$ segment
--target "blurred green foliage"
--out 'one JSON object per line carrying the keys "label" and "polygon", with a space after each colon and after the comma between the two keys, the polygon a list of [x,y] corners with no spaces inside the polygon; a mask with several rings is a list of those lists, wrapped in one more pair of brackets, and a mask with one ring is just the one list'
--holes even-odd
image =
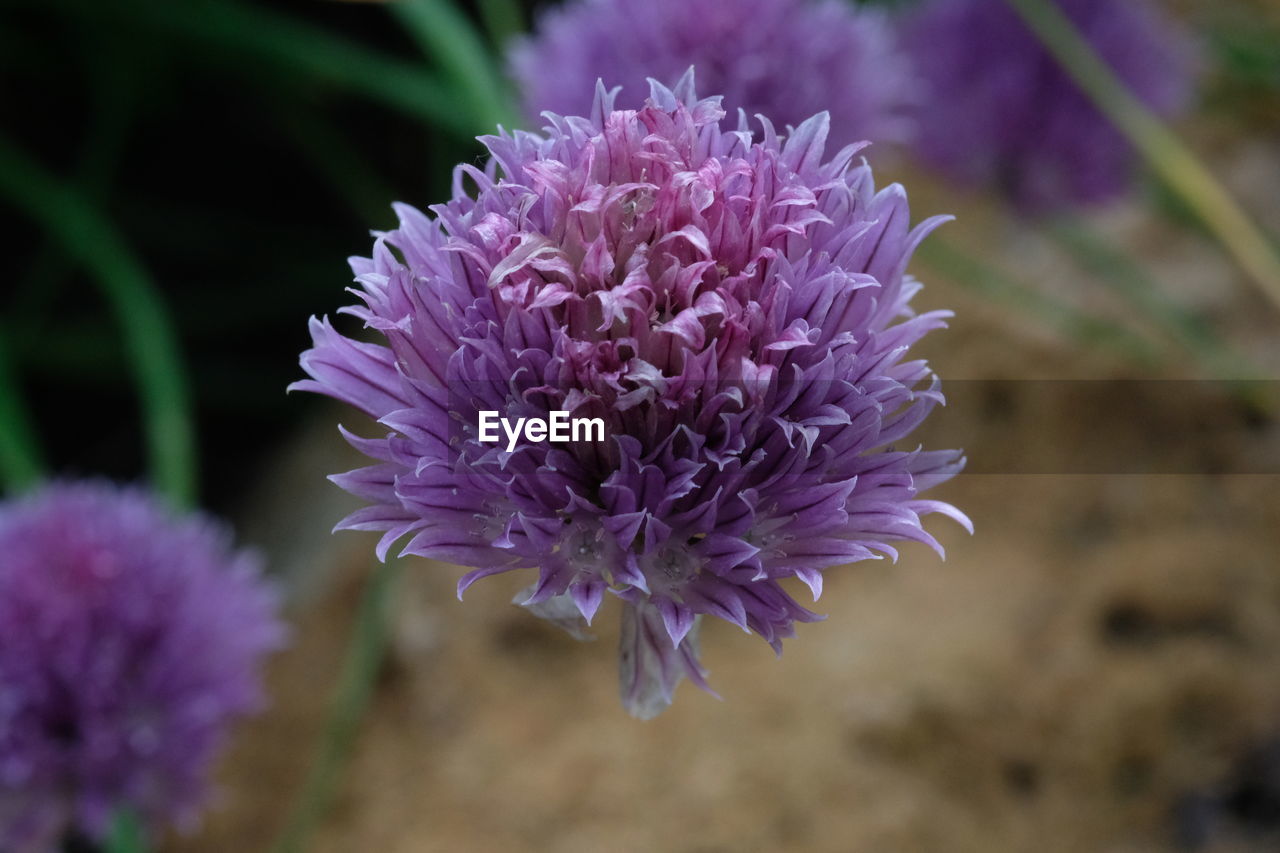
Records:
{"label": "blurred green foliage", "polygon": [[[8,409],[20,413],[23,389],[36,416],[34,426],[6,429],[1,458],[39,460],[35,436],[43,438],[55,470],[92,471],[132,480],[144,467],[137,436],[148,434],[151,478],[186,502],[194,482],[192,423],[202,424],[199,457],[214,462],[207,500],[228,500],[244,480],[227,461],[251,462],[270,453],[270,442],[316,402],[288,401],[282,388],[295,377],[307,313],[336,308],[346,277],[338,258],[365,249],[367,226],[391,223],[390,202],[399,197],[423,205],[446,194],[451,164],[477,157],[475,135],[516,121],[493,47],[481,34],[481,20],[439,0],[409,0],[391,9],[384,5],[236,0],[129,0],[108,4],[76,0],[13,0],[0,8],[0,66],[11,142],[0,175],[21,246],[0,299],[0,329],[10,357]],[[489,2],[483,20],[495,40],[509,37],[524,15],[510,3]],[[139,289],[112,285],[153,279],[159,284],[130,310],[115,297]],[[130,363],[146,404],[144,414],[131,414]],[[88,432],[70,411],[112,410]],[[187,415],[186,389],[194,389],[197,413]],[[183,351],[191,361],[189,381],[181,380]],[[30,481],[20,461],[11,481]]]}
{"label": "blurred green foliage", "polygon": [[[9,0],[0,10],[0,68],[13,148],[70,194],[84,217],[109,224],[111,239],[77,237],[26,222],[16,227],[27,240],[0,301],[0,328],[12,365],[38,415],[27,435],[43,436],[55,467],[135,477],[145,457],[135,438],[150,423],[152,471],[164,456],[180,455],[180,393],[140,414],[104,422],[89,436],[65,415],[68,408],[128,410],[128,364],[148,373],[109,322],[110,290],[90,291],[97,253],[124,254],[157,285],[151,308],[171,307],[174,351],[186,352],[200,430],[199,458],[215,462],[204,497],[217,503],[234,493],[240,479],[224,460],[250,464],[269,455],[270,443],[315,402],[287,401],[280,389],[296,375],[296,354],[306,343],[300,316],[337,308],[345,275],[333,258],[365,250],[364,228],[390,224],[389,203],[397,198],[421,204],[446,196],[451,165],[479,157],[474,135],[519,122],[502,70],[500,48],[532,20],[536,9],[518,0],[481,0],[468,7],[441,0],[404,0],[395,4],[278,0],[118,0]],[[1280,91],[1280,29],[1226,3],[1202,14],[1209,61],[1216,68],[1209,102],[1261,122]],[[1099,324],[1041,304],[1032,313],[1043,321],[1090,336]],[[1154,198],[1167,214],[1197,223],[1194,207],[1159,187]],[[1003,287],[986,288],[987,297],[1026,309],[1028,297]],[[1118,274],[1094,253],[1083,262],[1103,280]],[[157,475],[179,493],[182,475]],[[952,269],[982,269],[978,258]],[[909,0],[864,0],[899,7]]]}

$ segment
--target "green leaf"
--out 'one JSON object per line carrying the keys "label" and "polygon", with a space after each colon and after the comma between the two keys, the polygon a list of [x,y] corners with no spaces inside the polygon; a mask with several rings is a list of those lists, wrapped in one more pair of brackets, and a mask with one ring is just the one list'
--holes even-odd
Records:
{"label": "green leaf", "polygon": [[193,417],[184,362],[180,355],[176,333],[158,289],[109,221],[75,189],[47,172],[43,167],[0,136],[0,197],[6,197],[41,225],[62,244],[65,251],[89,270],[116,316],[136,378],[146,424],[151,472],[157,488],[179,506],[191,506],[196,494],[196,455]]}
{"label": "green leaf", "polygon": [[395,560],[388,563],[375,565],[371,577],[367,579],[343,668],[337,693],[310,772],[284,829],[272,847],[273,853],[299,853],[320,821],[335,791],[337,781],[345,765],[359,729],[359,725],[372,696],[376,676],[386,648],[390,605],[400,567]]}
{"label": "green leaf", "polygon": [[29,417],[21,397],[16,378],[12,373],[4,336],[0,333],[0,473],[7,491],[11,494],[28,488],[41,478],[43,465],[34,427]]}
{"label": "green leaf", "polygon": [[220,57],[245,57],[292,70],[357,92],[430,124],[434,128],[463,138],[474,135],[476,128],[465,98],[415,64],[399,60],[333,34],[320,27],[258,6],[226,0],[188,0],[148,4],[151,21],[187,40],[206,44],[218,50]]}
{"label": "green leaf", "polygon": [[465,95],[478,131],[490,132],[499,124],[509,128],[518,126],[519,119],[511,104],[501,73],[493,56],[485,49],[483,41],[469,20],[449,0],[399,0],[390,6],[418,44],[424,55],[436,61],[453,84]]}
{"label": "green leaf", "polygon": [[146,847],[141,825],[135,816],[126,809],[121,809],[116,814],[113,820],[109,834],[105,842],[106,853],[145,853]]}
{"label": "green leaf", "polygon": [[1152,365],[1158,360],[1152,346],[1145,338],[1122,325],[1092,316],[1069,304],[1053,298],[1011,278],[1002,271],[954,247],[934,234],[917,248],[916,257],[956,283],[972,290],[987,299],[1033,316],[1055,331],[1082,344],[1104,346],[1142,365]]}
{"label": "green leaf", "polygon": [[1004,0],[1023,20],[1071,78],[1144,158],[1153,171],[1194,211],[1226,251],[1276,307],[1280,309],[1280,258],[1270,241],[1195,155],[1136,97],[1094,49],[1064,12],[1050,0]]}

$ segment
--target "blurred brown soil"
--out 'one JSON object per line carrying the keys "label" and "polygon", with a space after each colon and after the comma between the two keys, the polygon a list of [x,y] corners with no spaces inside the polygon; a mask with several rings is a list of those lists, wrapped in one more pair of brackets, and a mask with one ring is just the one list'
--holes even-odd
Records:
{"label": "blurred brown soil", "polygon": [[[923,548],[909,548],[898,565],[866,564],[832,574],[820,607],[830,621],[801,628],[781,659],[729,626],[711,625],[703,644],[721,702],[683,685],[672,709],[649,724],[628,719],[615,697],[612,613],[603,613],[600,641],[581,645],[507,604],[520,584],[495,581],[473,588],[461,604],[451,594],[457,570],[429,564],[409,566],[398,604],[396,641],[339,797],[313,847],[319,851],[656,850],[1167,850],[1177,797],[1223,778],[1235,756],[1280,723],[1280,579],[1277,575],[1276,477],[964,477],[945,492],[974,515],[978,536],[943,530],[950,557],[942,564]],[[300,780],[337,667],[356,579],[346,576],[320,606],[301,617],[296,645],[273,666],[274,710],[246,727],[222,774],[228,807],[212,816],[205,834],[181,849],[261,850]]]}

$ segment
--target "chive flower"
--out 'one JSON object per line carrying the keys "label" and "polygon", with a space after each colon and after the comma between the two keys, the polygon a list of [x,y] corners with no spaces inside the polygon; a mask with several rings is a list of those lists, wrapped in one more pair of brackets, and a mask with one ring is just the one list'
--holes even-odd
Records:
{"label": "chive flower", "polygon": [[152,837],[173,825],[190,828],[204,805],[207,773],[235,719],[258,707],[262,698],[256,668],[263,656],[283,641],[274,592],[263,583],[255,557],[232,549],[228,532],[204,517],[175,515],[144,491],[97,482],[65,482],[45,486],[35,494],[0,504],[0,771],[0,850],[49,851],[105,839],[117,814],[130,813]]}
{"label": "chive flower", "polygon": [[[589,118],[551,116],[544,134],[519,131],[483,138],[491,156],[485,167],[458,166],[452,199],[425,212],[398,204],[399,226],[377,236],[371,257],[351,260],[360,304],[344,308],[380,340],[357,341],[314,317],[302,367],[311,378],[291,386],[335,397],[377,420],[385,433],[347,439],[375,463],[331,479],[368,503],[338,528],[383,531],[377,554],[406,539],[401,551],[473,568],[459,582],[459,595],[478,578],[519,569],[535,576],[517,602],[580,635],[608,597],[622,603],[621,694],[629,712],[647,718],[666,708],[681,677],[706,687],[696,642],[700,618],[722,618],[780,648],[795,624],[820,618],[795,600],[783,582],[796,577],[817,597],[830,567],[897,554],[890,542],[916,539],[942,551],[920,520],[932,512],[969,522],[957,509],[919,494],[961,470],[957,451],[926,451],[901,444],[942,398],[937,377],[908,350],[922,336],[945,325],[946,311],[912,312],[910,302],[921,286],[904,272],[915,247],[945,216],[910,227],[906,194],[898,184],[876,191],[869,166],[854,161],[861,145],[824,154],[830,119],[818,113],[783,138],[767,118],[726,128],[718,98],[698,100],[689,74],[672,90],[652,80],[650,98],[640,110],[620,110],[601,84]],[[487,411],[516,422],[559,412],[604,423],[603,440],[486,442],[478,425]]]}
{"label": "chive flower", "polygon": [[[1023,211],[1039,213],[1106,202],[1124,194],[1130,186],[1135,156],[1129,143],[1081,90],[1005,0],[929,0],[903,17],[903,42],[922,80],[923,92],[914,147],[920,159],[956,182],[999,191]],[[1145,0],[1053,0],[1134,95],[1160,116],[1172,117],[1188,105],[1193,91],[1195,66],[1190,41],[1159,8]]]}
{"label": "chive flower", "polygon": [[796,125],[820,111],[830,111],[832,139],[841,145],[861,140],[904,141],[909,135],[917,86],[907,58],[898,47],[891,20],[880,10],[857,6],[847,0],[574,0],[544,13],[537,22],[535,35],[515,42],[509,57],[510,73],[522,91],[526,113],[534,119],[544,110],[567,115],[582,113],[590,104],[597,79],[623,88],[622,107],[641,107],[649,76],[672,86],[690,66],[695,68],[701,89],[721,93],[723,106],[731,117],[741,108],[750,116],[762,113],[779,126]]}

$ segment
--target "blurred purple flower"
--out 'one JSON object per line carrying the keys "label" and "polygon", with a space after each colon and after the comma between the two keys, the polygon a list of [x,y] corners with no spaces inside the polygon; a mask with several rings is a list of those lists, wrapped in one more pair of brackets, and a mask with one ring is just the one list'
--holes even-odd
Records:
{"label": "blurred purple flower", "polygon": [[103,839],[117,810],[128,810],[151,832],[193,824],[205,795],[205,777],[233,718],[257,707],[261,701],[256,665],[283,640],[274,593],[261,582],[257,559],[233,551],[228,533],[202,517],[178,518],[143,491],[94,482],[50,484],[34,495],[0,505],[0,784],[0,849],[7,851],[55,851],[67,837]]}
{"label": "blurred purple flower", "polygon": [[[700,616],[717,616],[760,635],[778,650],[796,622],[819,618],[792,599],[779,582],[796,576],[818,597],[825,568],[896,553],[887,541],[911,538],[938,547],[919,517],[937,511],[969,523],[950,505],[917,498],[918,492],[955,474],[964,462],[955,451],[892,450],[942,399],[936,378],[922,361],[904,361],[909,344],[944,324],[947,311],[913,315],[907,305],[920,286],[903,273],[915,245],[945,217],[910,228],[906,195],[897,184],[876,193],[869,166],[852,164],[859,146],[848,146],[824,163],[827,116],[814,116],[783,141],[766,119],[756,142],[747,127],[721,131],[718,99],[696,100],[690,74],[673,92],[657,83],[641,111],[617,111],[601,85],[591,119],[552,117],[545,136],[521,132],[485,139],[492,156],[486,170],[458,166],[453,199],[428,215],[400,204],[398,229],[378,236],[372,258],[351,261],[364,305],[343,309],[386,338],[387,346],[348,340],[323,320],[312,320],[313,347],[301,359],[310,378],[294,385],[353,404],[392,431],[386,438],[348,440],[380,463],[332,479],[370,504],[338,527],[385,531],[378,554],[408,535],[404,552],[476,568],[459,582],[459,594],[481,576],[536,567],[538,580],[516,601],[580,636],[609,592],[624,602],[621,661],[623,704],[639,717],[665,709],[682,675],[705,687],[695,639]],[[477,417],[483,409],[514,419],[560,410],[606,422],[604,443],[523,443],[512,451],[478,440]]]}
{"label": "blurred purple flower", "polygon": [[[1062,69],[1004,0],[931,0],[905,19],[903,41],[925,83],[923,103],[915,146],[922,159],[956,181],[995,189],[1009,196],[1022,210],[1037,212],[1113,199],[1129,188],[1133,161],[1132,147]],[[1171,116],[1187,105],[1193,92],[1194,64],[1190,40],[1153,4],[1140,0],[1055,0],[1100,55],[1140,100],[1160,115]]]}
{"label": "blurred purple flower", "polygon": [[841,144],[863,140],[902,140],[908,135],[916,85],[886,15],[877,10],[861,9],[846,0],[575,0],[540,17],[537,36],[517,42],[510,55],[510,71],[523,91],[526,112],[533,118],[545,110],[575,116],[589,107],[597,79],[623,88],[623,107],[640,107],[650,76],[670,86],[692,65],[702,90],[720,93],[731,118],[742,107],[750,117],[761,112],[779,126],[795,125],[821,111],[830,111],[832,141]]}

